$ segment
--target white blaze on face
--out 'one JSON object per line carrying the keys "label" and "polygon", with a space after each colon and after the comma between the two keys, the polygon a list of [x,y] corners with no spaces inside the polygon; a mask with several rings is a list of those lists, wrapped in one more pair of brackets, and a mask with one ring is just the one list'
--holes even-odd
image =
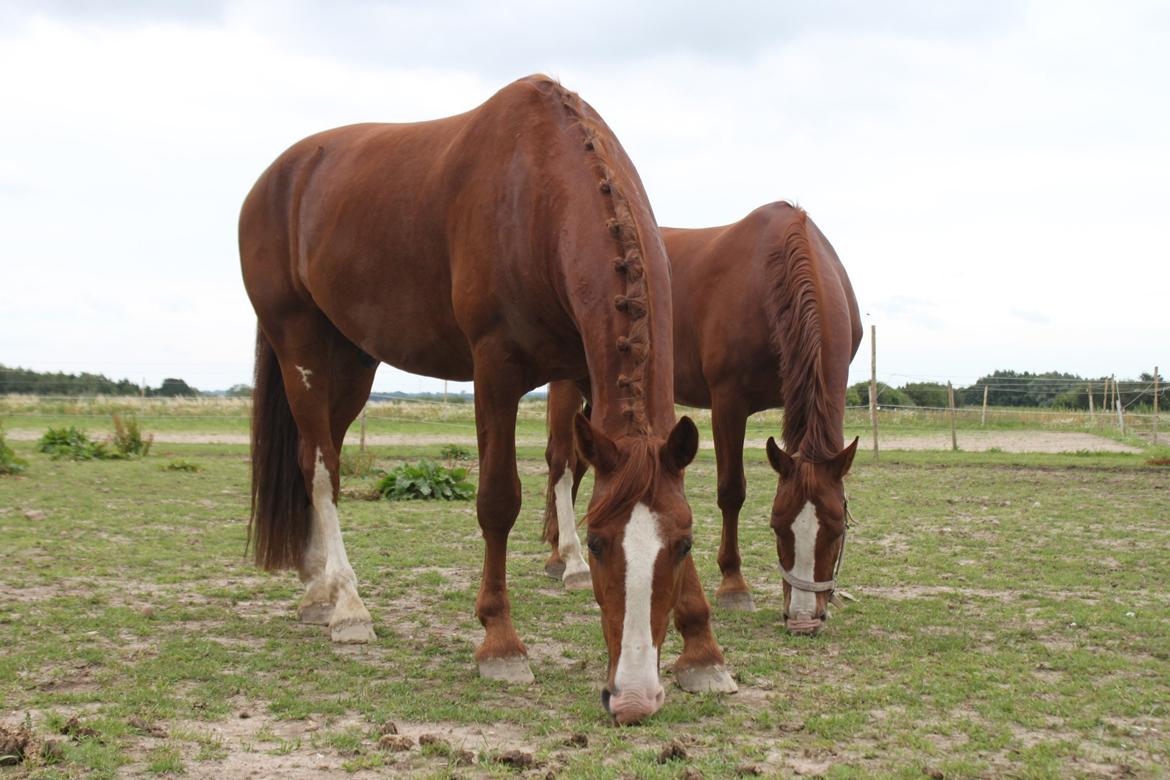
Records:
{"label": "white blaze on face", "polygon": [[[807,502],[792,524],[792,530],[794,538],[794,563],[791,574],[798,578],[811,582],[815,581],[814,573],[816,541],[819,525],[814,504]],[[816,614],[816,594],[791,588],[789,615],[794,617],[799,614],[806,613],[811,616]]]}
{"label": "white blaze on face", "polygon": [[615,677],[617,691],[634,690],[657,692],[659,688],[658,665],[658,653],[653,641],[651,629],[651,601],[654,565],[663,544],[658,528],[657,516],[643,503],[637,503],[625,531],[622,545],[626,563],[625,592],[625,606],[621,650]]}
{"label": "white blaze on face", "polygon": [[565,564],[564,579],[576,573],[589,571],[588,565],[585,563],[577,536],[572,495],[573,476],[570,466],[566,464],[564,472],[554,487],[555,504],[558,524],[558,551]]}

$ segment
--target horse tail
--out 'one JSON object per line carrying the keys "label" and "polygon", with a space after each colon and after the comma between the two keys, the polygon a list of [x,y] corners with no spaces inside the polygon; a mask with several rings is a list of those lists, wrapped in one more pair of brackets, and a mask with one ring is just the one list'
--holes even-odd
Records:
{"label": "horse tail", "polygon": [[299,460],[300,436],[289,404],[279,363],[275,351],[262,330],[257,327],[255,376],[252,404],[251,455],[252,472],[251,489],[251,510],[247,543],[254,548],[255,564],[267,570],[299,568],[310,536],[311,522],[308,494]]}

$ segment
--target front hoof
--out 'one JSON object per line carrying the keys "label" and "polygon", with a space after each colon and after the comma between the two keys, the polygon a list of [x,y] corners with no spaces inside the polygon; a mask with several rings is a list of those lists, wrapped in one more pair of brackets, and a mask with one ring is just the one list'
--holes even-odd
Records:
{"label": "front hoof", "polygon": [[746,591],[734,591],[736,592],[716,593],[716,603],[719,608],[730,611],[736,611],[751,612],[755,611],[754,601],[750,592]]}
{"label": "front hoof", "polygon": [[724,693],[735,693],[738,689],[736,684],[724,665],[712,665],[710,666],[693,666],[681,669],[675,668],[674,673],[676,684],[685,691],[692,693],[703,693],[707,692]]}
{"label": "front hoof", "polygon": [[565,576],[563,581],[566,591],[592,591],[592,579],[589,571],[578,571]]}
{"label": "front hoof", "polygon": [[376,637],[372,624],[369,620],[357,619],[350,619],[341,621],[330,626],[330,633],[332,642],[342,644],[362,644],[374,641]]}
{"label": "front hoof", "polygon": [[298,608],[298,614],[299,620],[303,623],[313,625],[329,625],[335,606],[331,603],[327,603],[315,602],[317,603],[303,604]]}
{"label": "front hoof", "polygon": [[535,679],[531,671],[527,658],[523,656],[515,656],[504,658],[489,658],[478,661],[478,667],[481,678],[513,684],[531,684]]}
{"label": "front hoof", "polygon": [[559,580],[563,578],[564,572],[566,567],[564,561],[559,559],[551,560],[545,563],[544,570],[547,576]]}

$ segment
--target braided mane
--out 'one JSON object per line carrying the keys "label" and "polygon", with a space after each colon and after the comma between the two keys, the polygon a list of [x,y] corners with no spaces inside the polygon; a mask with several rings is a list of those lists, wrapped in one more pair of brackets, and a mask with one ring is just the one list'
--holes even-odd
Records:
{"label": "braided mane", "polygon": [[822,367],[822,324],[820,315],[817,259],[808,237],[808,217],[804,210],[793,206],[796,216],[767,261],[768,294],[771,305],[767,307],[773,347],[780,356],[780,370],[784,407],[782,436],[787,449],[807,461],[824,461],[832,458],[842,446],[838,426],[833,424],[833,413]]}
{"label": "braided mane", "polygon": [[616,142],[604,126],[589,116],[589,108],[579,96],[553,80],[543,76],[541,82],[553,89],[572,125],[580,129],[582,147],[590,159],[597,179],[597,187],[605,202],[608,215],[605,226],[613,240],[615,251],[612,267],[621,279],[622,292],[614,297],[613,306],[628,317],[628,328],[626,334],[618,338],[614,346],[621,353],[624,369],[616,381],[625,394],[618,397],[623,401],[622,414],[629,424],[631,433],[644,436],[651,433],[645,398],[646,362],[650,347],[650,318],[651,304],[643,260],[642,241],[631,205],[620,185],[627,180],[614,170],[620,166],[606,145]]}

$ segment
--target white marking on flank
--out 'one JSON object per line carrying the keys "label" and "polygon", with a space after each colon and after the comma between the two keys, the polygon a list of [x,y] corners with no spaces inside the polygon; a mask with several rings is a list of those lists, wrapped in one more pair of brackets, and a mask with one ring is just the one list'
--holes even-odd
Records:
{"label": "white marking on flank", "polygon": [[554,487],[555,502],[557,515],[559,540],[558,551],[565,564],[563,579],[567,579],[573,574],[590,571],[584,560],[577,535],[572,495],[573,474],[568,463],[564,472]]}
{"label": "white marking on flank", "polygon": [[643,503],[637,503],[625,531],[622,545],[626,560],[625,605],[622,640],[622,649],[615,676],[615,685],[618,691],[633,690],[649,691],[653,695],[659,690],[658,653],[653,643],[650,621],[651,617],[651,597],[655,562],[664,544],[658,530],[657,516]]}
{"label": "white marking on flank", "polygon": [[[814,573],[816,541],[819,525],[814,504],[807,502],[792,524],[794,540],[794,563],[791,574],[798,578],[809,581],[815,581]],[[792,588],[789,614],[794,617],[803,612],[812,617],[816,612],[816,594]]]}
{"label": "white marking on flank", "polygon": [[302,382],[307,390],[311,389],[309,378],[312,374],[312,370],[296,365],[295,367],[300,374]]}

